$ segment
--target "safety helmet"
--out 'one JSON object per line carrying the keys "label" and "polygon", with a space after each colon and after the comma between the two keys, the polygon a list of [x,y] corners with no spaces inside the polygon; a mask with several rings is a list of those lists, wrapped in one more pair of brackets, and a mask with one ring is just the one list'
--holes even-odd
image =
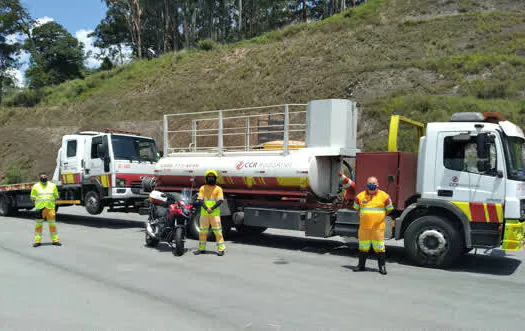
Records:
{"label": "safety helmet", "polygon": [[205,173],[205,177],[207,177],[209,175],[213,175],[217,178],[218,176],[216,171],[214,170],[209,170]]}

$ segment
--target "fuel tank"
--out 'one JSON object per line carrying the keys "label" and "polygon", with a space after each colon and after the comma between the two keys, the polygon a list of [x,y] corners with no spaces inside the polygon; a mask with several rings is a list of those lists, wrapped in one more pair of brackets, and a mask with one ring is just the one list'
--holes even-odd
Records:
{"label": "fuel tank", "polygon": [[204,176],[207,170],[214,169],[218,174],[218,183],[226,193],[229,190],[245,190],[248,195],[250,191],[264,190],[270,194],[278,194],[285,191],[310,192],[319,197],[325,197],[337,189],[337,172],[339,168],[336,158],[330,156],[316,155],[316,149],[306,149],[292,150],[287,156],[273,152],[265,156],[263,152],[256,155],[248,153],[238,155],[216,156],[212,155],[208,156],[204,155],[193,156],[189,154],[172,154],[161,159],[155,166],[155,173],[158,187],[182,187],[199,186],[204,184]]}

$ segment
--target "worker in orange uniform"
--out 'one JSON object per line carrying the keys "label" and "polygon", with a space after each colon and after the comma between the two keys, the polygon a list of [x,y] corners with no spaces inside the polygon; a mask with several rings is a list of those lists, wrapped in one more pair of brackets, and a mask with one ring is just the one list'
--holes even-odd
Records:
{"label": "worker in orange uniform", "polygon": [[371,246],[378,257],[378,262],[379,272],[385,276],[387,273],[385,265],[386,261],[384,237],[385,221],[386,217],[393,209],[391,198],[387,193],[379,189],[378,185],[378,181],[376,177],[370,177],[367,181],[367,186],[366,190],[359,193],[356,197],[354,203],[354,209],[359,212],[360,222],[358,234],[359,246],[359,262],[357,268],[353,271],[364,271],[366,259]]}
{"label": "worker in orange uniform", "polygon": [[197,200],[201,205],[199,240],[199,248],[193,253],[197,255],[205,252],[207,237],[210,225],[215,236],[218,254],[219,256],[223,256],[225,251],[225,247],[220,217],[220,206],[224,200],[222,188],[216,184],[218,176],[216,170],[208,170],[205,174],[205,185],[201,186],[199,191]]}
{"label": "worker in orange uniform", "polygon": [[56,186],[54,183],[48,182],[48,176],[44,173],[40,173],[39,178],[40,182],[33,185],[30,195],[31,199],[35,205],[36,211],[36,221],[34,233],[34,240],[33,247],[37,247],[41,246],[41,241],[43,226],[43,222],[47,219],[50,234],[53,246],[61,246],[57,232],[55,217],[55,211],[56,207],[55,202],[59,197],[58,191]]}

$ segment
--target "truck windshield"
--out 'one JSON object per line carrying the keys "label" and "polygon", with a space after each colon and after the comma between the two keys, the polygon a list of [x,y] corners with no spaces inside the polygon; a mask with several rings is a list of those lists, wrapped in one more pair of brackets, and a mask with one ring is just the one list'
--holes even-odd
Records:
{"label": "truck windshield", "polygon": [[134,161],[157,162],[159,159],[159,153],[154,140],[138,137],[112,135],[111,141],[112,143],[115,160],[127,160]]}
{"label": "truck windshield", "polygon": [[508,163],[509,179],[517,180],[521,181],[525,181],[525,142],[522,138],[516,137],[507,137],[508,150],[510,159]]}

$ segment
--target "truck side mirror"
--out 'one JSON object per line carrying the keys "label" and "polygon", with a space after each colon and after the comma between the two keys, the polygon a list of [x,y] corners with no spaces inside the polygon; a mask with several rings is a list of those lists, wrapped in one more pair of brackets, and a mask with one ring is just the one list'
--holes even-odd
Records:
{"label": "truck side mirror", "polygon": [[491,138],[488,133],[481,133],[476,137],[477,149],[477,157],[480,159],[485,159],[489,158],[489,150],[490,146]]}
{"label": "truck side mirror", "polygon": [[107,156],[106,155],[103,159],[104,166],[104,170],[105,172],[109,172],[110,170],[110,158]]}

